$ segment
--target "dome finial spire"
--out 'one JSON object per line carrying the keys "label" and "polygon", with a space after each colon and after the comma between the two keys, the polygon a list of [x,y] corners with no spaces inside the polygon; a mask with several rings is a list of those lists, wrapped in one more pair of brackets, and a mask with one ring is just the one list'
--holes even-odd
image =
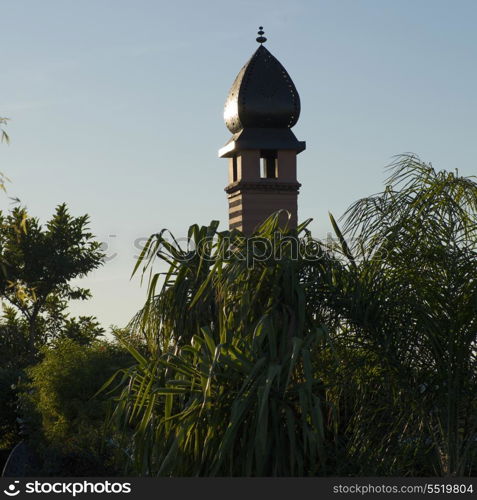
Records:
{"label": "dome finial spire", "polygon": [[256,41],[262,44],[267,41],[267,38],[262,35],[264,35],[263,26],[260,26],[259,29],[260,30],[256,33],[259,35],[256,39]]}

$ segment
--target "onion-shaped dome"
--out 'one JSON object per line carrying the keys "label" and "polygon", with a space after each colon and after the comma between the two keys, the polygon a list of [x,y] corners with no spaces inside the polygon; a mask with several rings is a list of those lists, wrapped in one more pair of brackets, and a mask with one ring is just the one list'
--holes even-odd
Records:
{"label": "onion-shaped dome", "polygon": [[[234,135],[246,128],[291,128],[297,123],[300,112],[300,99],[296,88],[288,73],[279,61],[261,44],[248,62],[244,66],[237,76],[230,90],[225,105],[224,118],[227,127]],[[266,40],[262,33],[257,39],[262,44]]]}

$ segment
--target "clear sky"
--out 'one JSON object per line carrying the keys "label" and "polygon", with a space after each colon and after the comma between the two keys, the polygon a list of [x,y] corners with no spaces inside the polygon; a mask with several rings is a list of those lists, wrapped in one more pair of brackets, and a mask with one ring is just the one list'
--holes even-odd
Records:
{"label": "clear sky", "polygon": [[[104,325],[124,325],[144,301],[145,289],[129,279],[136,254],[134,242],[166,226],[179,236],[186,235],[188,225],[218,219],[226,226],[226,160],[217,159],[217,151],[230,137],[222,119],[223,103],[236,74],[256,49],[255,37],[258,24],[265,27],[268,48],[289,71],[301,96],[302,115],[293,132],[308,145],[299,158],[299,180],[303,184],[299,200],[299,219],[314,217],[313,232],[322,238],[329,229],[327,211],[339,216],[355,199],[382,190],[385,166],[395,154],[413,151],[437,168],[458,169],[465,175],[476,174],[477,140],[477,0],[240,0],[228,1],[92,0],[0,0],[1,71],[0,76],[0,115],[12,118],[8,128],[12,141],[10,146],[0,145],[0,169],[13,180],[8,190],[26,204],[31,214],[46,220],[60,202],[66,201],[74,215],[90,214],[93,231],[115,257],[83,282],[93,290],[94,299],[71,307],[75,314],[96,314]],[[7,209],[7,198],[2,197],[0,206]]]}

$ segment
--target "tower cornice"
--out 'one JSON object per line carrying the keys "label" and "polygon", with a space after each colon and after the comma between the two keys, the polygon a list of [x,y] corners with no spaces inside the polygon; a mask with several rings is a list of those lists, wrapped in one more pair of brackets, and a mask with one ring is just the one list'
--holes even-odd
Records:
{"label": "tower cornice", "polygon": [[263,179],[254,182],[246,181],[240,181],[232,183],[225,187],[224,189],[229,195],[238,191],[264,191],[268,192],[272,191],[279,192],[283,192],[287,191],[297,193],[302,185],[298,182],[285,182],[274,179]]}

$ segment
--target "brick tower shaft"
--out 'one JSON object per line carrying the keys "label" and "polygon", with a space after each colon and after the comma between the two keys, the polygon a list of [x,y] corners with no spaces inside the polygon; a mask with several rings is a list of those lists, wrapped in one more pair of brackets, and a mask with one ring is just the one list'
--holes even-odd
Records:
{"label": "brick tower shaft", "polygon": [[229,205],[229,229],[238,229],[248,236],[268,217],[273,213],[279,210],[286,210],[290,215],[290,220],[284,213],[281,217],[282,224],[288,223],[289,227],[297,227],[297,198],[300,185],[296,178],[296,152],[292,150],[276,151],[276,158],[264,156],[259,150],[246,150],[229,159],[229,184],[225,189],[227,193]]}

